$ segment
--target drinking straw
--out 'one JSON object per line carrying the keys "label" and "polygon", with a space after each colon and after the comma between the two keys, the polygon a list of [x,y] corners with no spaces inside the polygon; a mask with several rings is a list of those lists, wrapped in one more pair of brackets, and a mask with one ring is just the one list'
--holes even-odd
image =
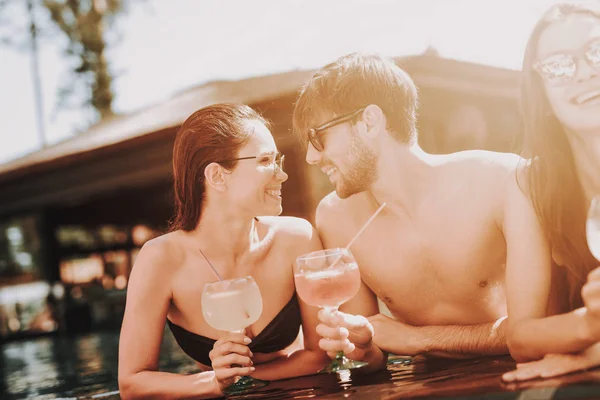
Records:
{"label": "drinking straw", "polygon": [[223,279],[216,269],[208,259],[199,247],[198,249],[199,251],[207,262],[213,271],[216,276],[219,280],[219,281],[223,281]]}
{"label": "drinking straw", "polygon": [[[349,249],[350,247],[364,231],[381,211],[383,210],[387,203],[383,202],[380,206],[375,212],[366,222],[362,227],[350,241],[346,246],[345,249]],[[333,267],[342,257],[344,255],[340,255],[331,265],[329,268]]]}
{"label": "drinking straw", "polygon": [[349,249],[351,245],[352,245],[368,226],[383,209],[386,205],[385,201],[366,222],[362,227],[350,241],[345,248]]}
{"label": "drinking straw", "polygon": [[[207,262],[216,276],[219,280],[219,281],[223,281],[223,279],[216,269],[208,259],[205,254],[204,254],[200,248],[198,248],[199,251]],[[249,318],[250,316],[249,312],[248,311],[245,307],[243,307],[243,311],[246,318]]]}

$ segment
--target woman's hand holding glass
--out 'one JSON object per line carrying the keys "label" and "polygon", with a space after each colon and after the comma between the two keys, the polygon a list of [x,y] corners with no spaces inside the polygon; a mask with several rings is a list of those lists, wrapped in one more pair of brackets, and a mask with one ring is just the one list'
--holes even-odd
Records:
{"label": "woman's hand holding glass", "polygon": [[252,341],[242,332],[225,332],[215,343],[212,350],[209,354],[215,375],[215,380],[222,394],[224,389],[233,385],[238,377],[244,376],[248,376],[255,370],[251,358],[253,354],[247,345]]}
{"label": "woman's hand holding glass", "polygon": [[[227,280],[221,280],[205,285],[202,295],[202,311],[205,319],[210,326],[223,332],[214,346],[210,356],[214,368],[220,368],[218,373],[215,369],[215,376],[218,382],[232,380],[230,385],[220,385],[220,390],[226,394],[239,394],[251,391],[266,386],[268,382],[252,378],[249,374],[255,369],[247,363],[252,356],[246,346],[247,351],[243,348],[250,343],[244,333],[246,328],[256,322],[261,315],[263,307],[261,293],[254,279],[250,276],[245,277]],[[240,360],[244,363],[239,363],[234,360]],[[222,371],[228,368],[233,371]],[[237,376],[242,377],[236,381]]]}
{"label": "woman's hand holding glass", "polygon": [[[594,270],[588,275],[586,284],[582,287],[582,298],[586,311],[586,319],[590,335],[600,340],[600,267]],[[588,211],[586,225],[586,233],[588,246],[593,256],[600,261],[600,196],[595,196],[592,200]]]}

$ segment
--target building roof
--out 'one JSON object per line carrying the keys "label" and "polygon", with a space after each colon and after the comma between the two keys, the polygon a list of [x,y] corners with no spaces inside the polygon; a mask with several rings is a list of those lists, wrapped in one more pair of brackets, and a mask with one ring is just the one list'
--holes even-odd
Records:
{"label": "building roof", "polygon": [[[50,168],[61,163],[67,164],[75,158],[82,155],[126,142],[154,133],[178,126],[195,110],[208,105],[221,102],[233,102],[254,104],[295,92],[315,72],[312,70],[296,70],[265,76],[254,77],[236,81],[213,81],[179,93],[166,101],[128,115],[118,116],[94,125],[87,131],[81,134],[9,162],[0,166],[0,184],[8,180],[17,179],[34,172]],[[492,94],[499,97],[514,98],[517,94],[517,71],[437,57],[434,51],[429,51],[421,55],[399,58],[395,60],[408,71],[420,87],[430,87],[488,95]]]}
{"label": "building roof", "polygon": [[310,75],[311,71],[291,71],[283,73],[246,79],[238,81],[215,81],[178,93],[168,100],[129,115],[117,116],[109,120],[98,123],[83,133],[4,164],[0,166],[0,182],[18,170],[34,170],[45,164],[64,158],[110,146],[179,125],[194,111],[207,105],[222,102],[256,103],[297,90]]}

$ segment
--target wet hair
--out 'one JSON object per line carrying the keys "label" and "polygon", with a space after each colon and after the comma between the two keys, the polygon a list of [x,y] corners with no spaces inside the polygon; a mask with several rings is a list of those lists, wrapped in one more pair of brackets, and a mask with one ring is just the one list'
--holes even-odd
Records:
{"label": "wet hair", "polygon": [[170,231],[178,230],[191,231],[197,226],[205,201],[205,169],[210,163],[218,162],[227,169],[234,169],[238,161],[232,161],[224,163],[219,161],[237,158],[240,149],[246,144],[252,135],[252,130],[248,127],[248,122],[257,121],[269,126],[267,121],[253,109],[246,105],[234,104],[215,104],[198,110],[188,117],[178,130],[173,149],[174,216],[171,221]]}

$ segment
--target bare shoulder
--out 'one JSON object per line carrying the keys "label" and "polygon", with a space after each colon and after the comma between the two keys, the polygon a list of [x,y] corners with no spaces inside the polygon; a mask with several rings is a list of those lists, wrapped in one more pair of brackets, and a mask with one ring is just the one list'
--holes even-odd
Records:
{"label": "bare shoulder", "polygon": [[321,230],[324,226],[326,227],[331,221],[336,219],[336,216],[343,214],[342,208],[345,204],[344,200],[337,195],[335,191],[333,191],[321,199],[317,206],[315,213],[315,221],[317,229]]}
{"label": "bare shoulder", "polygon": [[371,205],[366,192],[359,193],[344,199],[340,198],[334,190],[322,199],[317,207],[315,221],[317,230],[325,247],[330,247],[343,246],[350,239],[349,235],[356,231],[356,225],[358,221],[365,218],[365,213],[369,215],[373,211],[369,208]]}
{"label": "bare shoulder", "polygon": [[528,159],[524,159],[522,158],[517,168],[516,167],[515,181],[520,188],[524,191],[524,190],[528,189],[529,185],[529,175],[533,167],[532,160]]}
{"label": "bare shoulder", "polygon": [[472,150],[439,156],[442,160],[437,162],[442,168],[445,179],[449,182],[455,182],[468,183],[470,187],[477,188],[480,194],[484,193],[501,198],[503,198],[509,186],[515,181],[518,170],[526,165],[527,161],[518,155],[513,153],[505,153],[481,150]]}
{"label": "bare shoulder", "polygon": [[532,167],[531,160],[523,160],[523,162],[518,165],[512,179],[509,180],[507,187],[507,200],[509,203],[522,202],[525,198],[531,203],[531,199],[529,193],[529,173]]}
{"label": "bare shoulder", "polygon": [[443,157],[443,163],[449,167],[453,167],[457,168],[466,169],[476,168],[472,172],[482,174],[497,173],[508,173],[513,172],[521,165],[526,162],[523,158],[516,154],[512,153],[498,152],[483,150],[469,150],[441,156],[439,157]]}
{"label": "bare shoulder", "polygon": [[352,215],[354,210],[364,202],[364,194],[360,193],[345,199],[340,198],[334,190],[321,200],[317,206],[315,219],[318,231],[331,225],[339,226],[343,228],[344,222],[348,220]]}
{"label": "bare shoulder", "polygon": [[307,220],[302,218],[289,216],[271,216],[267,217],[260,217],[259,222],[267,226],[268,230],[274,233],[277,238],[277,242],[282,243],[286,248],[294,250],[294,253],[301,252],[307,252],[319,249],[321,247],[320,240],[316,231],[312,224]]}
{"label": "bare shoulder", "polygon": [[314,230],[314,228],[308,220],[302,218],[290,216],[269,216],[265,217],[259,217],[260,223],[267,225],[269,229],[275,230],[278,235],[282,235],[294,239],[310,239]]}
{"label": "bare shoulder", "polygon": [[157,237],[146,242],[142,247],[136,259],[133,269],[143,269],[148,270],[157,268],[164,273],[172,272],[177,266],[181,264],[184,257],[184,251],[180,243],[180,232],[171,232]]}

